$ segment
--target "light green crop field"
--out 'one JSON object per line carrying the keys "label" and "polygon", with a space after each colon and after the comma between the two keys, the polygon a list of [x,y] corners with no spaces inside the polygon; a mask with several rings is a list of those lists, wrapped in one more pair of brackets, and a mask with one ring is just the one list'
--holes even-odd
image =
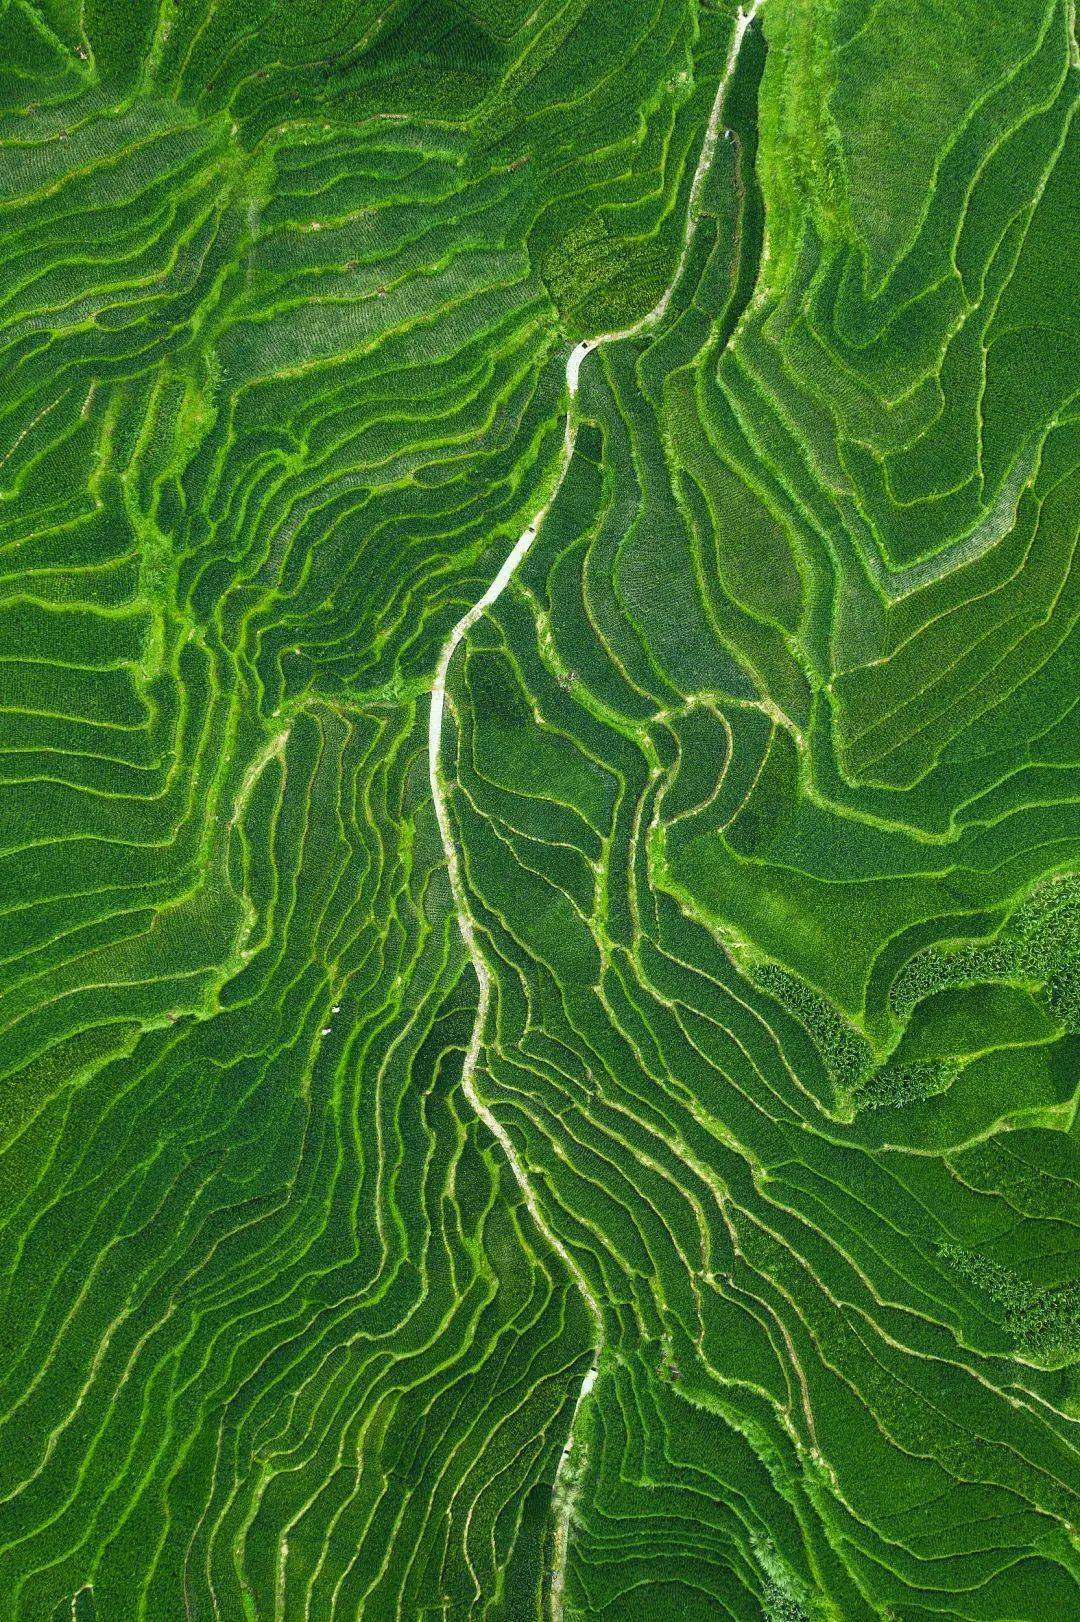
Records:
{"label": "light green crop field", "polygon": [[1078,63],[1070,0],[650,0],[0,0],[0,1622],[1060,1622],[1080,1616],[1080,727]]}

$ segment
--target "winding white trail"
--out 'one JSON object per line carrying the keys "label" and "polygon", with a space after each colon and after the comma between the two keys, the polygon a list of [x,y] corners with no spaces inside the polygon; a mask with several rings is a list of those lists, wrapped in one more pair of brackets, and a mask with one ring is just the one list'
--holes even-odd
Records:
{"label": "winding white trail", "polygon": [[690,191],[682,248],[673,276],[656,305],[630,327],[580,341],[570,353],[566,367],[567,403],[563,452],[558,475],[549,496],[523,531],[489,586],[456,624],[442,647],[432,688],[428,737],[429,779],[460,932],[477,977],[479,993],[476,1015],[462,1071],[462,1090],[469,1105],[499,1143],[537,1229],[570,1272],[596,1325],[595,1355],[582,1383],[555,1478],[554,1501],[557,1518],[551,1588],[552,1622],[562,1622],[567,1550],[577,1483],[566,1478],[575,1451],[577,1419],[595,1383],[605,1341],[603,1312],[584,1272],[544,1217],[513,1141],[476,1091],[475,1073],[491,1003],[491,973],[479,945],[464,888],[441,768],[441,746],[446,677],[455,651],[472,626],[499,597],[529,551],[563,483],[572,457],[578,427],[574,407],[582,362],[594,348],[640,335],[663,319],[686,264],[696,230],[699,193],[715,151],[726,90],[736,66],[742,41],[763,0],[753,0],[751,7],[738,12],[726,63],[712,107]]}

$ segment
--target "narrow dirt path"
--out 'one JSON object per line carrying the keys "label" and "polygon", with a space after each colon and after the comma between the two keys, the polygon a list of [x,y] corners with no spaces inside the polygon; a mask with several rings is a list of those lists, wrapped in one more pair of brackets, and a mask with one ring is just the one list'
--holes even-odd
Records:
{"label": "narrow dirt path", "polygon": [[[525,1168],[510,1137],[476,1091],[475,1074],[491,1002],[491,973],[478,943],[463,884],[441,768],[441,745],[447,673],[455,652],[468,631],[501,594],[528,553],[563,484],[573,453],[578,425],[574,408],[582,362],[593,349],[639,336],[663,319],[686,265],[696,229],[700,191],[715,152],[726,91],[738,60],[741,43],[763,0],[756,0],[747,10],[738,11],[728,56],[712,107],[690,191],[682,248],[673,276],[655,306],[630,327],[580,341],[570,353],[566,366],[567,405],[561,466],[551,493],[521,534],[488,588],[454,626],[441,650],[431,695],[428,738],[429,777],[460,933],[478,979],[479,999],[461,1083],[466,1101],[500,1145],[538,1231],[568,1269],[596,1325],[595,1355],[584,1377],[556,1474],[553,1498],[557,1520],[551,1587],[552,1622],[562,1622],[569,1530],[583,1457],[578,1457],[577,1422],[597,1378],[605,1340],[602,1308],[582,1269],[548,1223],[537,1202]],[[574,1478],[567,1476],[575,1461]]]}

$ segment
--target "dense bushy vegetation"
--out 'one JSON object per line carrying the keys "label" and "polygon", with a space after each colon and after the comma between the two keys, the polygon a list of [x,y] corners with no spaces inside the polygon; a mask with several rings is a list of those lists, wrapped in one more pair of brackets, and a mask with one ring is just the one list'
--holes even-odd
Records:
{"label": "dense bushy vegetation", "polygon": [[750,26],[729,0],[85,0],[0,0],[0,816],[3,872],[0,1095],[0,1617],[27,1622],[193,1618],[515,1619],[1036,1622],[1078,1612],[1080,873],[1077,693],[1076,46],[1069,0],[766,0]]}

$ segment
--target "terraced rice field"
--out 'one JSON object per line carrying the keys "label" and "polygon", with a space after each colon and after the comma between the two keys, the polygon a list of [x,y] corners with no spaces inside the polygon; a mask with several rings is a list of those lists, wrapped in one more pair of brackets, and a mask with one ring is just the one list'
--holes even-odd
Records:
{"label": "terraced rice field", "polygon": [[0,0],[0,1621],[733,1622],[1037,1622],[1080,1615],[1080,804],[1076,44],[1071,0],[723,0],[125,0]]}

